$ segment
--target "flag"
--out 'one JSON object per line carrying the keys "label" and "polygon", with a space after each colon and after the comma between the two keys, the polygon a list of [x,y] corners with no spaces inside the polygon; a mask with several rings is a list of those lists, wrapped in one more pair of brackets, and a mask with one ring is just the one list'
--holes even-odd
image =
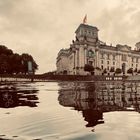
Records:
{"label": "flag", "polygon": [[87,22],[87,16],[86,14],[83,20],[83,24],[86,24]]}

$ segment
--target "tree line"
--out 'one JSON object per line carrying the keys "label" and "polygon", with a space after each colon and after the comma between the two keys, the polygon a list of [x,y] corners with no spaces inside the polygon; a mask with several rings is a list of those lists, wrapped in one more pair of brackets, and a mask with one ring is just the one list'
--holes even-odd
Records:
{"label": "tree line", "polygon": [[30,54],[25,53],[21,54],[21,55],[17,53],[13,53],[13,51],[12,50],[7,48],[6,46],[2,45],[0,45],[0,74],[27,74],[28,72],[28,62],[30,61],[32,64],[32,68],[34,73],[38,68],[38,66],[33,58]]}

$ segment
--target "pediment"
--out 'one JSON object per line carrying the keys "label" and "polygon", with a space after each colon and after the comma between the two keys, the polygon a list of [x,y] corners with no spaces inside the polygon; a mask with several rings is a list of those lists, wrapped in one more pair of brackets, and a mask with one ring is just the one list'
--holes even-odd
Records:
{"label": "pediment", "polygon": [[116,45],[116,47],[119,49],[117,50],[124,51],[131,51],[131,47],[130,47],[126,45],[118,45],[120,44]]}

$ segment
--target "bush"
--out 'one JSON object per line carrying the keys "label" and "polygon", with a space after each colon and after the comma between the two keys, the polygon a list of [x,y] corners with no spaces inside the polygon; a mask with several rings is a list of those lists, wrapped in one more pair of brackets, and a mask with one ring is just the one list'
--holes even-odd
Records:
{"label": "bush", "polygon": [[94,67],[92,65],[86,64],[85,63],[84,70],[85,71],[91,72],[94,71]]}
{"label": "bush", "polygon": [[136,67],[134,71],[135,72],[137,72],[138,71]]}
{"label": "bush", "polygon": [[117,74],[121,74],[122,72],[123,71],[119,68],[117,68],[115,72]]}
{"label": "bush", "polygon": [[97,67],[96,68],[97,70],[101,70],[101,68]]}
{"label": "bush", "polygon": [[104,74],[108,73],[107,72],[106,67],[103,71]]}
{"label": "bush", "polygon": [[132,74],[133,72],[133,68],[131,68],[127,70],[128,75],[129,74]]}
{"label": "bush", "polygon": [[140,73],[140,70],[138,70],[137,73]]}

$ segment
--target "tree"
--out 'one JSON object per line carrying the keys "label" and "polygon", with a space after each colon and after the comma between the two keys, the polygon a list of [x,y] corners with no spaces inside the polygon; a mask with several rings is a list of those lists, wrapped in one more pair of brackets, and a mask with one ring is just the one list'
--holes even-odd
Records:
{"label": "tree", "polygon": [[84,71],[93,72],[94,71],[94,67],[92,65],[86,64],[85,63],[84,70]]}
{"label": "tree", "polygon": [[115,74],[116,73],[117,74],[121,74],[122,72],[123,71],[119,68],[116,68]]}
{"label": "tree", "polygon": [[7,59],[7,56],[5,54],[1,54],[0,57],[0,73],[3,74],[3,73],[7,73],[9,67]]}
{"label": "tree", "polygon": [[19,54],[15,53],[12,57],[12,72],[17,74],[21,72],[22,72],[21,67],[21,56]]}
{"label": "tree", "polygon": [[4,45],[0,45],[0,55],[3,54],[8,55],[12,55],[13,53],[13,51],[9,49],[5,46]]}
{"label": "tree", "polygon": [[34,60],[32,56],[26,53],[24,53],[21,55],[21,59],[23,71],[25,74],[28,72],[28,62],[30,61],[32,64],[32,68],[34,73],[38,68],[38,66]]}
{"label": "tree", "polygon": [[5,46],[4,45],[0,45],[0,74],[10,74],[17,73],[15,74],[22,73],[27,73],[28,71],[28,62],[29,60],[32,64],[33,68],[33,72],[35,72],[38,68],[38,66],[32,56],[28,54],[24,54],[20,55],[17,53],[13,53],[13,51],[9,49]]}

